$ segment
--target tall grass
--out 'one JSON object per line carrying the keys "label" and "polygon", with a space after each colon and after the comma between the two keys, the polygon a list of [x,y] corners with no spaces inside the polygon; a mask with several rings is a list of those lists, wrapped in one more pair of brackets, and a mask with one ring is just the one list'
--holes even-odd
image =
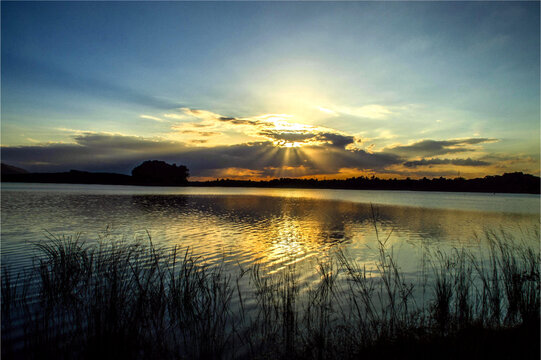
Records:
{"label": "tall grass", "polygon": [[[373,221],[378,243],[378,259],[371,271],[341,250],[315,264],[319,280],[308,285],[300,285],[298,269],[293,264],[270,276],[261,263],[233,274],[219,264],[211,266],[188,250],[159,248],[150,241],[129,243],[104,239],[96,245],[86,244],[77,237],[52,237],[37,247],[42,252],[31,272],[16,277],[7,269],[2,269],[2,357],[7,358],[47,358],[68,359],[125,358],[196,359],[251,358],[316,359],[353,358],[372,355],[387,358],[415,356],[431,349],[441,357],[480,353],[479,346],[491,346],[495,355],[516,351],[537,358],[539,345],[538,336],[524,353],[524,334],[535,338],[539,333],[540,286],[539,271],[540,259],[539,250],[503,232],[487,232],[484,237],[489,246],[487,254],[459,248],[449,253],[439,251],[429,252],[422,272],[427,274],[427,283],[423,284],[409,279],[397,263],[389,241],[392,231],[384,235],[375,215]],[[427,285],[429,297],[415,296]],[[499,340],[500,332],[506,333],[507,346]]]}

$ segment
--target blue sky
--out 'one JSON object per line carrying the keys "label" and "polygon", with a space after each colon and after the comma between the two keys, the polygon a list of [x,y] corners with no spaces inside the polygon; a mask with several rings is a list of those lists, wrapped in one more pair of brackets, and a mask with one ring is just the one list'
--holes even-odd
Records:
{"label": "blue sky", "polygon": [[34,171],[88,170],[129,172],[138,162],[155,158],[188,165],[195,178],[265,178],[278,176],[343,177],[373,174],[384,177],[461,176],[471,177],[515,171],[539,174],[540,61],[539,2],[382,2],[272,2],[174,2],[170,3],[80,2],[2,3],[2,161]]}

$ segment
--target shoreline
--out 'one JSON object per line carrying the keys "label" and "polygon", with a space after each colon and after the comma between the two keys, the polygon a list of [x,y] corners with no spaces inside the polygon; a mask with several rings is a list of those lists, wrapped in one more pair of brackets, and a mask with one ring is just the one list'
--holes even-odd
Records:
{"label": "shoreline", "polygon": [[236,188],[243,187],[247,188],[320,189],[351,190],[417,191],[427,192],[478,193],[541,194],[540,178],[532,175],[516,173],[472,179],[457,178],[453,179],[437,178],[429,179],[425,178],[417,180],[409,179],[392,179],[384,180],[377,178],[367,178],[363,177],[340,180],[327,180],[284,178],[261,181],[220,179],[209,181],[189,181],[185,183],[177,183],[161,182],[157,183],[137,181],[128,175],[109,173],[94,173],[78,171],[62,173],[38,173],[16,174],[2,174],[1,183],[71,184],[92,185],[111,185],[165,187],[213,187]]}

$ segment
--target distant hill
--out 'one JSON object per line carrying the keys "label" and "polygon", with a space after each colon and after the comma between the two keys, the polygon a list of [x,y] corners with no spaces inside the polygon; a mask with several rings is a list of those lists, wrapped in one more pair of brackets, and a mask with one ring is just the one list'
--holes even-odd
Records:
{"label": "distant hill", "polygon": [[1,174],[25,174],[29,172],[25,170],[21,168],[20,168],[10,165],[3,163],[1,163]]}
{"label": "distant hill", "polygon": [[133,176],[115,173],[90,172],[77,170],[71,170],[68,172],[46,173],[30,173],[25,170],[6,164],[2,164],[1,182],[50,183],[87,184],[135,185],[155,186],[171,186],[186,185],[189,172],[186,166],[173,164],[173,166],[162,161],[153,160],[144,162],[132,170]]}

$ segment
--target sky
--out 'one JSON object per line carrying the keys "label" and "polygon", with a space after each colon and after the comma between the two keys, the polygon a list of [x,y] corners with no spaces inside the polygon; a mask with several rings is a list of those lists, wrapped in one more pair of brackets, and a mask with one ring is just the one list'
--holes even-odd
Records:
{"label": "sky", "polygon": [[1,162],[37,172],[79,170],[127,173],[144,160],[160,160],[188,166],[192,180],[223,178],[256,180],[281,177],[340,178],[374,175],[383,178],[460,177],[471,178],[517,171],[540,175],[540,2],[50,2],[1,2]]}

